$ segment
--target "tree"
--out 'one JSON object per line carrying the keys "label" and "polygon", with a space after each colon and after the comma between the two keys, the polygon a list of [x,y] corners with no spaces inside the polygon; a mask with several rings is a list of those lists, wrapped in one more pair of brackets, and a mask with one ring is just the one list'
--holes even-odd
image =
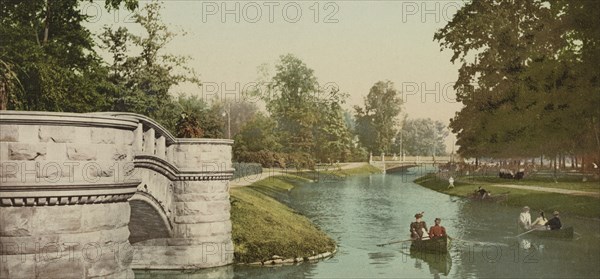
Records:
{"label": "tree", "polygon": [[280,57],[280,63],[276,65],[276,75],[272,78],[271,93],[264,98],[267,104],[267,109],[271,115],[277,122],[278,131],[281,135],[281,140],[285,143],[283,146],[285,152],[297,152],[311,154],[316,144],[313,139],[312,128],[318,119],[313,111],[314,96],[318,89],[318,84],[313,70],[309,68],[298,58],[290,54]]}
{"label": "tree", "polygon": [[434,121],[428,118],[418,118],[416,119],[406,119],[403,124],[400,132],[402,135],[396,137],[394,150],[400,150],[401,147],[404,153],[404,154],[412,156],[432,156],[443,155],[447,154],[446,149],[445,140],[449,133],[446,126],[442,123],[438,121]]}
{"label": "tree", "polygon": [[[187,56],[181,56],[164,53],[164,47],[178,35],[170,31],[162,21],[160,11],[162,7],[160,3],[153,1],[144,7],[141,11],[134,14],[134,21],[142,27],[146,34],[142,36],[130,33],[125,27],[120,27],[115,30],[111,27],[106,27],[100,38],[103,43],[102,47],[112,55],[113,62],[109,67],[109,80],[120,89],[114,96],[111,110],[133,112],[143,114],[155,119],[173,130],[172,116],[163,108],[168,107],[174,101],[169,91],[172,87],[179,84],[188,82],[200,86],[201,84],[198,77],[193,69],[188,67],[187,63],[191,58]],[[133,56],[128,52],[132,48],[141,50],[139,54]]]}
{"label": "tree", "polygon": [[228,135],[230,129],[232,139],[240,132],[245,123],[251,120],[258,111],[258,107],[254,102],[250,102],[248,98],[243,98],[239,100],[228,100],[222,101],[215,99],[213,103],[214,110],[219,112],[219,114],[222,118],[223,125],[221,129],[223,135]]}
{"label": "tree", "polygon": [[[0,95],[5,108],[20,110],[40,110],[86,112],[106,109],[110,105],[105,93],[116,90],[106,80],[106,71],[94,49],[94,43],[90,32],[83,25],[87,18],[79,9],[80,0],[36,0],[26,1],[6,0],[0,2]],[[137,0],[106,0],[105,4],[107,9],[116,8],[123,2],[130,11],[137,7]]]}
{"label": "tree", "polygon": [[281,146],[278,141],[277,134],[275,131],[276,127],[275,121],[260,112],[256,114],[247,122],[242,126],[240,132],[235,135],[234,150],[234,157],[238,157],[243,152],[256,152],[264,150],[276,152],[280,151]]}
{"label": "tree", "polygon": [[276,73],[272,79],[269,94],[263,96],[268,111],[277,124],[276,131],[282,151],[290,155],[289,159],[295,162],[296,166],[302,165],[312,167],[315,160],[327,162],[347,159],[350,153],[349,149],[352,145],[352,137],[345,124],[341,107],[347,95],[342,93],[334,86],[325,86],[321,88],[312,70],[298,58],[289,54],[280,57],[280,61],[276,66]]}
{"label": "tree", "polygon": [[341,106],[347,97],[345,94],[340,94],[338,88],[331,88],[328,94],[324,94],[328,97],[318,99],[315,105],[316,113],[320,121],[317,122],[313,131],[316,145],[314,153],[319,162],[323,162],[332,163],[336,161],[346,161],[351,155],[353,147],[352,135],[344,119],[344,112]]}
{"label": "tree", "polygon": [[235,161],[242,162],[252,162],[259,163],[264,167],[285,167],[286,156],[281,152],[281,147],[276,129],[277,123],[269,117],[260,112],[257,113],[248,121],[242,126],[240,131],[234,136],[233,155]]}
{"label": "tree", "polygon": [[360,142],[364,146],[370,151],[376,153],[387,152],[391,152],[392,139],[396,136],[398,129],[397,129],[399,122],[397,118],[400,113],[403,102],[398,91],[394,87],[393,83],[389,81],[379,81],[372,86],[369,93],[364,99],[364,107],[355,106],[356,129]]}
{"label": "tree", "polygon": [[576,152],[597,153],[600,160],[600,140],[593,140],[598,137],[600,108],[598,77],[597,69],[599,37],[598,3],[594,1],[529,1],[525,0],[507,1],[475,0],[468,3],[456,13],[453,20],[435,34],[434,39],[439,41],[442,48],[450,49],[455,53],[450,61],[462,63],[455,87],[459,101],[465,106],[451,121],[450,126],[457,135],[460,154],[467,157],[487,156],[499,158],[533,156],[545,154],[553,156]]}
{"label": "tree", "polygon": [[223,134],[222,127],[224,122],[220,114],[220,108],[214,105],[210,106],[197,96],[190,96],[180,95],[176,100],[174,108],[169,115],[178,115],[175,126],[175,128],[177,137],[190,138],[222,138]]}

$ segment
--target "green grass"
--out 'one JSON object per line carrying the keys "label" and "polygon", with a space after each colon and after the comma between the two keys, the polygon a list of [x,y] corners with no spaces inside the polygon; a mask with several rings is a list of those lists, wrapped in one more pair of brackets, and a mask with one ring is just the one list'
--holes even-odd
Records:
{"label": "green grass", "polygon": [[536,186],[562,189],[595,192],[600,191],[600,182],[596,181],[591,181],[582,182],[581,177],[575,178],[561,178],[556,181],[554,179],[546,177],[530,177],[520,180],[503,179],[496,176],[475,176],[466,180],[473,183],[484,184],[508,184],[530,186]]}
{"label": "green grass", "polygon": [[338,167],[332,166],[325,168],[321,168],[317,170],[313,171],[304,170],[302,171],[292,171],[288,172],[285,176],[292,179],[301,178],[311,181],[328,181],[341,180],[346,177],[351,176],[373,174],[378,173],[382,173],[381,170],[366,163],[365,164],[360,166],[360,167],[348,169],[342,169]]}
{"label": "green grass", "polygon": [[382,173],[383,172],[379,169],[375,167],[368,164],[365,164],[360,167],[356,168],[346,169],[335,169],[324,171],[327,173],[343,177],[357,175],[374,174],[378,173]]}
{"label": "green grass", "polygon": [[291,189],[295,180],[300,178],[292,178],[288,176],[283,178],[279,177],[273,177],[256,182],[249,187],[231,188],[231,217],[233,228],[232,236],[235,248],[234,254],[236,262],[243,263],[249,263],[267,260],[276,255],[286,258],[305,257],[334,250],[335,242],[306,218],[273,198],[275,196]]}
{"label": "green grass", "polygon": [[[537,191],[498,187],[486,188],[494,193],[508,193],[508,199],[502,203],[513,206],[522,206],[527,205],[532,208],[532,211],[543,210],[549,212],[556,210],[560,211],[563,216],[572,215],[591,218],[600,218],[600,200],[593,197],[577,196],[555,193],[548,193]],[[512,180],[506,180],[502,179],[498,182],[494,179],[482,179],[478,177],[474,180],[464,180],[457,178],[454,184],[456,187],[448,189],[448,180],[439,178],[434,174],[430,174],[415,180],[415,183],[431,189],[440,192],[455,196],[465,197],[471,194],[479,186],[485,187],[491,184],[517,184]],[[589,189],[577,184],[572,184],[576,182],[558,182],[560,183],[537,181],[520,181],[521,185],[530,185],[525,183],[534,183],[532,185],[552,188],[567,187],[573,187],[577,190],[582,189]],[[593,185],[596,182],[585,182]]]}

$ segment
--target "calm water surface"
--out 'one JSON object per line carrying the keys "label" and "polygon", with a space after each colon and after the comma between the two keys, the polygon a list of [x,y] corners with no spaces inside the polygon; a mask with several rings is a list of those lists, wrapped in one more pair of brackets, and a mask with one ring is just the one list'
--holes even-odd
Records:
{"label": "calm water surface", "polygon": [[[519,213],[519,208],[463,200],[426,189],[412,182],[419,174],[409,171],[408,173],[351,177],[345,180],[304,183],[280,198],[291,207],[305,215],[332,237],[338,244],[338,253],[332,258],[320,262],[278,267],[259,267],[237,266],[186,274],[184,278],[203,277],[270,278],[521,278],[525,277],[544,278],[600,278],[600,222],[563,217],[563,225],[576,227],[576,240],[555,240],[526,235],[517,239],[516,220]],[[456,238],[475,242],[454,241],[449,256],[420,254],[411,254],[408,250],[408,243],[379,247],[375,245],[393,240],[408,238],[408,227],[417,211],[425,211],[425,221],[432,226],[434,217],[440,217],[449,234]],[[157,273],[136,273],[136,277],[156,277]]]}

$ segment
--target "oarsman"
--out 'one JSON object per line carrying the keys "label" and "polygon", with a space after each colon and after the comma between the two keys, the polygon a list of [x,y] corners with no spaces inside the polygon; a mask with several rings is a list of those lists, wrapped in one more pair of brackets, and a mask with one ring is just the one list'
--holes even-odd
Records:
{"label": "oarsman", "polygon": [[546,224],[550,229],[551,230],[557,230],[561,229],[562,225],[560,219],[559,213],[558,211],[554,211],[553,214],[554,217],[549,220]]}
{"label": "oarsman", "polygon": [[531,228],[531,219],[530,212],[529,214],[530,208],[527,206],[523,207],[523,208],[518,220],[518,223],[521,228],[525,230],[530,230]]}
{"label": "oarsman", "polygon": [[416,220],[410,224],[411,239],[416,240],[420,239],[421,240],[429,239],[429,237],[427,231],[427,227],[426,223],[422,219],[424,212],[422,212],[415,214],[415,216]]}
{"label": "oarsman", "polygon": [[435,218],[434,223],[436,224],[430,228],[429,233],[429,237],[433,239],[434,238],[444,237],[447,236],[446,231],[444,227],[440,225],[441,221],[441,219],[439,218]]}

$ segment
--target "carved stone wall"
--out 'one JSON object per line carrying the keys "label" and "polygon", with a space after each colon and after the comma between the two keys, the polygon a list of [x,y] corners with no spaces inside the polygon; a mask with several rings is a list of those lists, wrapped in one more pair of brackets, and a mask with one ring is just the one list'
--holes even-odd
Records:
{"label": "carved stone wall", "polygon": [[[84,278],[103,276],[114,278],[132,278],[132,268],[169,269],[213,267],[229,264],[233,259],[229,210],[229,180],[234,172],[231,166],[231,140],[177,139],[151,119],[139,115],[123,113],[106,113],[84,114],[0,111],[0,278],[8,277],[31,278],[43,277]],[[132,247],[130,240],[136,242]]]}
{"label": "carved stone wall", "polygon": [[87,278],[99,276],[118,277],[129,277],[133,275],[130,265],[134,252],[128,241],[129,205],[127,201],[135,192],[140,181],[128,179],[127,175],[133,170],[133,131],[138,125],[133,121],[100,116],[52,113],[18,112],[0,112],[0,246],[0,278],[35,278],[40,277]]}

